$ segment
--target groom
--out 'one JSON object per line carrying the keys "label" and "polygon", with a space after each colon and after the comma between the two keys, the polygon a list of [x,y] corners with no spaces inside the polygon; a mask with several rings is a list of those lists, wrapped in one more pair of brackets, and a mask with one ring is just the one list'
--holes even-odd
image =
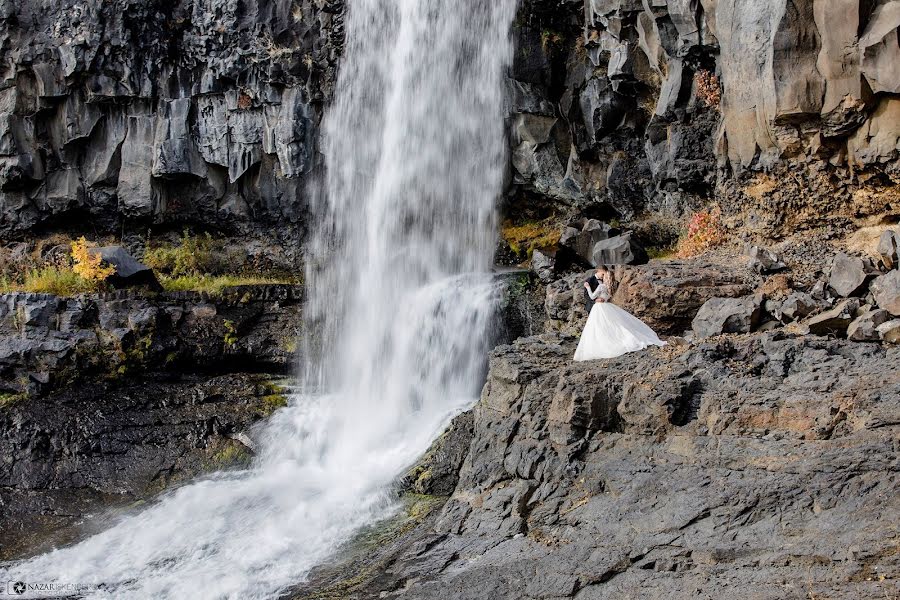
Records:
{"label": "groom", "polygon": [[[600,282],[599,277],[597,276],[602,276],[602,270],[598,268],[585,282],[590,289],[591,292],[595,291]],[[601,297],[596,300],[592,300],[589,294],[587,287],[585,287],[583,292],[586,311],[589,315],[595,302],[606,302]]]}

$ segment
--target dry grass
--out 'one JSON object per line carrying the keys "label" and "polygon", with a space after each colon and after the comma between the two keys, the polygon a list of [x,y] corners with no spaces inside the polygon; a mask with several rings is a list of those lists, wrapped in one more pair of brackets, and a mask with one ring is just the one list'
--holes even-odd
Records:
{"label": "dry grass", "polygon": [[561,235],[560,227],[551,219],[541,221],[515,225],[507,223],[501,230],[501,235],[514,253],[521,256],[530,257],[534,250],[555,247],[559,242]]}
{"label": "dry grass", "polygon": [[294,282],[284,279],[235,275],[185,275],[176,277],[161,275],[160,280],[161,284],[165,290],[171,292],[190,291],[205,292],[213,296],[220,296],[226,289],[239,286],[252,285],[287,284]]}

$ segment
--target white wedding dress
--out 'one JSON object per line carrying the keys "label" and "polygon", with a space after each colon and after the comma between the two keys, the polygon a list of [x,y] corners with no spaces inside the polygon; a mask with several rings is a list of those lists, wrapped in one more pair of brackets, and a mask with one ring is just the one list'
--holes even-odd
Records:
{"label": "white wedding dress", "polygon": [[[574,361],[583,361],[615,357],[628,353],[644,349],[651,345],[662,346],[667,343],[662,341],[650,327],[623,309],[610,302],[601,302],[593,305],[574,356]],[[601,282],[593,292],[588,291],[591,299],[602,298],[609,301],[610,296],[607,286]]]}

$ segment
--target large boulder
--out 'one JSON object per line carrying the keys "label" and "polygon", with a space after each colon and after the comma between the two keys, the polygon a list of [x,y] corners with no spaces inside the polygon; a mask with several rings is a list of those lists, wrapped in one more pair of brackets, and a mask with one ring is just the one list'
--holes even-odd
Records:
{"label": "large boulder", "polygon": [[818,301],[811,295],[804,292],[794,292],[787,297],[781,304],[777,315],[784,323],[800,320],[811,314],[820,307],[822,301]]}
{"label": "large boulder", "polygon": [[843,253],[839,253],[835,258],[831,269],[828,283],[833,290],[841,297],[846,297],[853,296],[862,289],[868,275],[866,265],[861,258],[849,256]]}
{"label": "large boulder", "polygon": [[759,325],[762,315],[762,305],[765,298],[761,295],[754,295],[741,298],[712,298],[703,304],[693,321],[692,328],[695,335],[700,338],[709,337],[725,333],[748,333],[752,331]]}
{"label": "large boulder", "polygon": [[889,229],[882,234],[879,240],[877,251],[880,257],[882,264],[888,269],[892,269],[896,267],[900,264],[900,238],[900,231]]}
{"label": "large boulder", "polygon": [[853,341],[878,341],[881,337],[877,329],[881,325],[891,319],[891,315],[887,311],[880,309],[873,309],[865,312],[849,324],[847,331],[847,338]]}
{"label": "large boulder", "polygon": [[836,306],[813,317],[806,323],[810,333],[818,335],[834,335],[843,337],[847,332],[849,326],[856,316],[856,313],[860,306],[860,301],[855,298],[850,298],[842,301]]}
{"label": "large boulder", "polygon": [[587,264],[593,264],[592,259],[593,250],[597,243],[609,239],[613,230],[611,226],[595,219],[586,219],[581,221],[576,221],[564,229],[559,242],[561,246],[570,250]]}
{"label": "large boulder", "polygon": [[749,265],[751,269],[760,274],[766,274],[786,269],[787,267],[775,253],[769,249],[764,247],[754,245],[750,247],[747,252],[749,259]]}
{"label": "large boulder", "polygon": [[871,285],[871,289],[875,300],[880,307],[886,310],[894,316],[900,316],[900,270],[893,270],[887,274],[876,278]]}
{"label": "large boulder", "polygon": [[613,299],[615,303],[643,320],[659,333],[671,335],[679,334],[690,328],[694,317],[705,302],[713,297],[730,298],[745,296],[753,292],[756,286],[753,278],[728,266],[709,263],[667,261],[629,267],[617,267],[615,271],[618,283]]}
{"label": "large boulder", "polygon": [[107,263],[115,268],[115,272],[107,278],[108,282],[116,288],[145,287],[161,292],[163,289],[154,272],[151,268],[138,261],[120,246],[105,246],[88,250],[93,254],[97,254]]}
{"label": "large boulder", "polygon": [[548,283],[554,279],[556,267],[556,260],[555,253],[550,251],[544,251],[537,249],[533,251],[531,261],[531,271],[544,283]]}
{"label": "large boulder", "polygon": [[886,342],[894,344],[900,343],[900,319],[894,319],[878,326],[877,329],[880,339]]}
{"label": "large boulder", "polygon": [[607,265],[619,265],[642,264],[647,262],[648,258],[646,251],[634,240],[632,231],[596,243],[591,252],[591,261],[592,266]]}

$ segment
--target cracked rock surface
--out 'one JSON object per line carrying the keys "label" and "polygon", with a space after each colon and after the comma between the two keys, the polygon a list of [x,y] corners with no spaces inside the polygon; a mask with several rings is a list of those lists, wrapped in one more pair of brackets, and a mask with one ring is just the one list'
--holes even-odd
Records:
{"label": "cracked rock surface", "polygon": [[[456,489],[435,521],[420,525],[418,537],[376,550],[369,560],[383,562],[377,573],[339,597],[360,598],[699,598],[874,598],[897,593],[895,575],[900,567],[892,521],[900,506],[897,495],[900,375],[892,366],[900,357],[900,348],[771,333],[717,338],[691,347],[675,346],[603,361],[570,363],[574,339],[554,336],[524,338],[494,351],[482,398],[474,410],[474,432]],[[323,568],[295,597],[328,594],[341,566]]]}

